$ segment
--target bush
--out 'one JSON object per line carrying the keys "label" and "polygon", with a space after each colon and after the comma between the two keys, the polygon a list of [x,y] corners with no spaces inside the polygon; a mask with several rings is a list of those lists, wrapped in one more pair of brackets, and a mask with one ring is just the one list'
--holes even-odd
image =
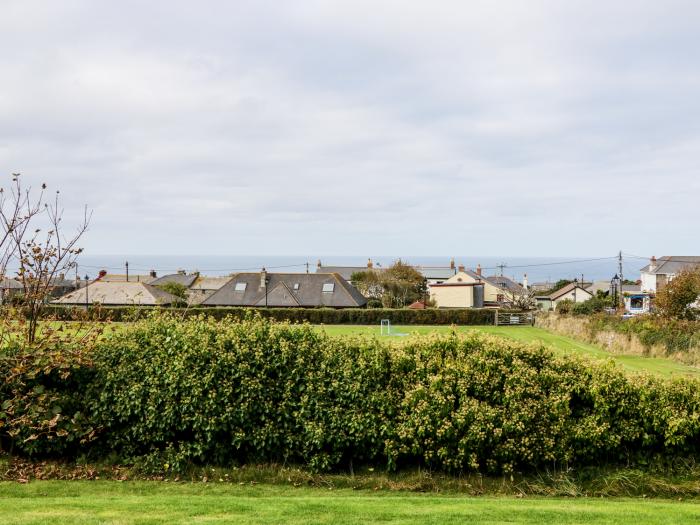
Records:
{"label": "bush", "polygon": [[[96,307],[91,307],[87,315],[95,320],[130,321],[146,318],[155,310],[162,312],[173,312],[182,318],[197,317],[203,315],[219,320],[226,319],[242,320],[253,314],[276,321],[288,321],[293,323],[330,324],[379,324],[384,319],[390,319],[393,324],[412,325],[493,325],[495,309],[434,309],[414,310],[406,308],[389,309],[385,308],[351,309],[311,308],[265,308],[219,307],[162,308],[128,306],[122,307]],[[79,317],[85,318],[85,309],[77,307],[69,308],[55,305],[47,308],[47,317],[54,319],[69,320]]]}
{"label": "bush", "polygon": [[77,435],[85,426],[102,429],[98,439],[77,450],[74,439],[57,448],[57,441],[13,441],[26,455],[41,456],[60,450],[66,455],[84,453],[105,458],[113,454],[155,470],[184,470],[189,463],[229,465],[253,462],[287,462],[304,464],[315,470],[343,469],[364,463],[395,468],[422,466],[445,471],[509,472],[554,466],[646,461],[658,454],[667,459],[698,456],[700,444],[700,390],[697,382],[688,380],[664,381],[643,377],[628,377],[611,364],[596,364],[568,357],[558,357],[547,350],[488,336],[455,334],[412,338],[397,346],[371,338],[332,338],[305,325],[277,324],[258,316],[218,321],[206,316],[187,318],[157,312],[104,340],[94,356],[94,363],[78,362],[73,376],[82,382],[71,387],[73,408],[90,417],[70,434]]}

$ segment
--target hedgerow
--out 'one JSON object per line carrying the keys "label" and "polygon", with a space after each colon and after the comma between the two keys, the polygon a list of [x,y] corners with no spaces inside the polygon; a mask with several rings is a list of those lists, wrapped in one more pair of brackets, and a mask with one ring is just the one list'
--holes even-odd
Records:
{"label": "hedgerow", "polygon": [[[352,308],[344,309],[322,308],[259,308],[237,307],[205,307],[173,308],[138,306],[94,306],[90,307],[86,315],[96,320],[131,321],[145,318],[154,310],[176,314],[182,318],[189,318],[204,315],[218,320],[227,319],[242,320],[254,313],[268,319],[281,322],[320,324],[380,324],[381,320],[388,319],[394,324],[411,325],[493,325],[495,309],[446,309],[430,308],[422,310],[416,310],[405,308]],[[85,308],[52,305],[47,307],[45,314],[47,318],[62,320],[73,320],[76,316],[82,318],[86,316]]]}
{"label": "hedgerow", "polygon": [[[558,465],[627,464],[656,458],[697,457],[700,440],[700,390],[695,380],[666,381],[643,376],[627,376],[611,364],[598,364],[552,354],[549,350],[481,335],[448,335],[411,338],[399,345],[368,338],[333,338],[304,325],[277,324],[258,316],[218,321],[210,317],[181,318],[157,312],[104,340],[90,362],[81,362],[70,395],[71,410],[84,416],[75,432],[97,432],[95,439],[68,440],[58,447],[61,435],[27,441],[4,434],[4,441],[32,458],[59,452],[64,456],[116,457],[156,470],[178,471],[197,464],[233,465],[259,462],[300,463],[320,472],[363,464],[382,465],[391,468],[423,466],[442,471],[514,472]],[[26,408],[27,421],[49,417]],[[58,420],[70,424],[69,414],[60,413]],[[0,392],[7,397],[7,383]]]}

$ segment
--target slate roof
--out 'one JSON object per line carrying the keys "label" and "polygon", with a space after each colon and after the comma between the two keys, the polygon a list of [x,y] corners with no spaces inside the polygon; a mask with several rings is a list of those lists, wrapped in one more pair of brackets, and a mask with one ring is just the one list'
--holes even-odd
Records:
{"label": "slate roof", "polygon": [[688,269],[700,266],[700,256],[665,256],[657,258],[656,269],[651,271],[648,264],[639,271],[654,274],[658,274],[675,275],[686,269]]}
{"label": "slate roof", "polygon": [[[158,288],[142,282],[108,282],[96,281],[89,284],[87,288],[87,298],[89,303],[100,303],[104,305],[167,305],[180,300],[180,299]],[[86,287],[73,291],[57,299],[52,303],[67,305],[86,305]]]}
{"label": "slate roof", "polygon": [[20,283],[17,279],[5,277],[2,281],[0,285],[1,288],[6,290],[13,289],[18,290],[23,289],[22,283]]}
{"label": "slate roof", "polygon": [[506,290],[512,292],[519,293],[524,291],[524,288],[520,284],[515,282],[509,278],[505,276],[489,276],[485,277],[482,277],[482,279],[488,282],[497,288]]}
{"label": "slate roof", "polygon": [[380,267],[376,268],[370,268],[366,266],[317,266],[316,273],[337,274],[347,281],[351,281],[351,277],[353,273],[362,272],[369,270],[381,271],[384,269]]}
{"label": "slate roof", "polygon": [[455,275],[456,275],[457,271],[455,268],[447,267],[436,267],[418,266],[413,267],[420,273],[422,274],[425,279],[435,280],[439,279],[446,280]]}
{"label": "slate roof", "polygon": [[[267,305],[271,307],[316,307],[323,306],[335,308],[350,308],[363,307],[366,303],[366,299],[351,285],[337,273],[268,273],[267,296]],[[232,276],[228,282],[212,295],[202,302],[202,306],[265,306],[265,288],[260,286],[261,273],[239,273]],[[323,292],[323,284],[334,284],[333,292]],[[246,289],[236,291],[237,283],[241,288],[244,283]]]}
{"label": "slate roof", "polygon": [[590,293],[578,283],[573,282],[569,284],[547,296],[544,296],[552,300],[555,300],[577,288],[585,292]]}
{"label": "slate roof", "polygon": [[218,290],[228,282],[231,280],[232,276],[218,277],[213,277],[199,276],[190,286],[190,290]]}
{"label": "slate roof", "polygon": [[154,286],[162,285],[170,283],[175,283],[180,284],[188,288],[197,280],[198,276],[197,274],[186,274],[177,272],[179,273],[165,275],[161,277],[155,279],[148,283]]}

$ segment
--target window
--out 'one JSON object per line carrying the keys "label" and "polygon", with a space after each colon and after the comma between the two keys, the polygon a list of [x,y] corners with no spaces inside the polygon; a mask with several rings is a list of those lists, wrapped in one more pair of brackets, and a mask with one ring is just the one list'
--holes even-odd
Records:
{"label": "window", "polygon": [[294,291],[298,291],[300,287],[300,283],[294,283],[293,288]]}
{"label": "window", "polygon": [[643,297],[633,296],[630,300],[630,309],[633,310],[639,310],[643,309],[644,305],[644,301]]}
{"label": "window", "polygon": [[238,282],[235,284],[234,291],[241,292],[245,291],[246,289],[247,283],[243,282]]}
{"label": "window", "polygon": [[324,285],[323,283],[322,291],[325,293],[332,293],[334,290],[334,283],[325,283]]}

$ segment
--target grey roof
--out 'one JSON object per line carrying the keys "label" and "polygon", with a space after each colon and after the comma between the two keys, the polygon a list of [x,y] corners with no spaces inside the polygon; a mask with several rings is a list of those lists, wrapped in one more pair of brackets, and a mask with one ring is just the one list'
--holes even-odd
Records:
{"label": "grey roof", "polygon": [[2,281],[1,288],[6,290],[9,289],[23,289],[23,284],[16,279],[6,277],[2,279]]}
{"label": "grey roof", "polygon": [[[127,278],[126,274],[113,274],[107,273],[98,279],[102,282],[127,282]],[[130,274],[128,278],[128,282],[136,282],[149,283],[157,278],[151,275],[137,274]]]}
{"label": "grey roof", "polygon": [[218,290],[228,282],[231,280],[232,276],[215,277],[199,276],[192,284],[190,287],[190,290],[194,290],[209,291]]}
{"label": "grey roof", "polygon": [[623,293],[632,293],[641,292],[641,286],[640,284],[636,284],[630,285],[624,284],[620,286]]}
{"label": "grey roof", "polygon": [[700,266],[700,256],[664,256],[657,259],[655,271],[650,270],[650,263],[640,270],[642,272],[654,274],[658,274],[675,275],[686,269],[688,269]]}
{"label": "grey roof", "polygon": [[377,268],[370,268],[366,266],[317,266],[316,273],[332,274],[333,273],[340,275],[344,280],[350,281],[353,273],[361,272],[369,270],[384,270],[381,267]]}
{"label": "grey roof", "polygon": [[178,272],[178,273],[166,275],[161,277],[157,278],[149,283],[154,286],[165,285],[163,284],[174,283],[180,284],[188,288],[197,280],[198,276],[197,274],[187,274]]}
{"label": "grey roof", "polygon": [[446,280],[454,276],[457,272],[456,268],[446,267],[439,267],[415,266],[414,268],[420,273],[422,274],[425,279],[442,279]]}
{"label": "grey roof", "polygon": [[71,292],[53,301],[57,304],[72,305],[85,305],[87,292],[87,302],[108,305],[166,305],[180,301],[180,299],[158,288],[142,282],[110,282],[94,281],[87,286]]}
{"label": "grey roof", "polygon": [[[267,296],[267,305],[271,307],[287,307],[291,306],[310,307],[326,306],[336,308],[361,307],[366,304],[366,299],[351,285],[337,273],[268,273]],[[261,287],[261,273],[239,273],[232,276],[227,283],[203,302],[202,306],[265,306],[265,288]],[[333,292],[323,292],[323,284],[334,284]],[[239,291],[234,290],[239,283],[245,283],[245,290]]]}
{"label": "grey roof", "polygon": [[524,291],[524,288],[520,284],[515,282],[509,278],[505,276],[488,276],[482,278],[494,286],[503,289],[513,292],[519,293]]}

